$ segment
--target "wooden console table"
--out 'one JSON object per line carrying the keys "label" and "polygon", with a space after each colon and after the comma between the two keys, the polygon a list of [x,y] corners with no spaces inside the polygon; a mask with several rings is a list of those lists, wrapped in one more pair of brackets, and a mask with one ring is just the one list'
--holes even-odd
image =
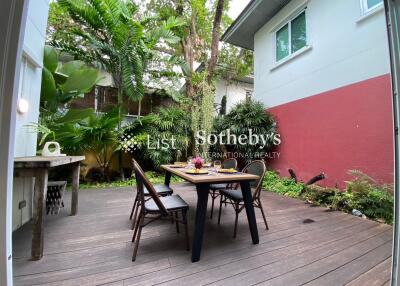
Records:
{"label": "wooden console table", "polygon": [[33,219],[33,227],[31,253],[32,260],[40,260],[43,255],[44,236],[43,227],[44,216],[46,209],[46,199],[48,176],[50,170],[55,167],[66,165],[71,165],[72,169],[72,187],[71,210],[71,215],[76,215],[78,206],[79,175],[80,171],[80,162],[84,160],[85,156],[59,156],[55,157],[34,156],[30,157],[18,157],[14,159],[14,177],[35,177],[34,198],[34,209],[36,210]]}

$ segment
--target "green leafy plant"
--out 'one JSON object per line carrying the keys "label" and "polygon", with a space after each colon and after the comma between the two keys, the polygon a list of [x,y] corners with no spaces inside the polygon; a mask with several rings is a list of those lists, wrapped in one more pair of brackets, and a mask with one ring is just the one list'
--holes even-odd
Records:
{"label": "green leafy plant", "polygon": [[102,170],[102,174],[104,178],[107,176],[112,158],[115,152],[120,149],[118,128],[119,120],[118,110],[116,108],[106,113],[97,113],[92,109],[77,110],[73,109],[68,110],[65,114],[59,113],[52,115],[50,120],[44,122],[42,119],[42,124],[32,125],[39,134],[39,142],[42,144],[48,136],[60,143],[62,150],[69,155],[81,155],[85,153],[90,153],[96,158],[97,162]]}
{"label": "green leafy plant", "polygon": [[[249,99],[236,104],[226,116],[220,117],[214,122],[214,132],[218,134],[227,130],[238,138],[240,135],[245,134],[249,135],[251,129],[253,134],[266,135],[276,133],[276,123],[272,115],[267,111],[265,106],[260,102]],[[238,143],[224,146],[230,151],[239,153],[246,157],[246,163],[257,158],[257,154],[261,152],[265,152],[270,150],[274,147],[272,138],[267,139],[266,146],[262,147],[261,142],[252,145],[250,144],[240,144]]]}
{"label": "green leafy plant", "polygon": [[[132,177],[127,180],[121,181],[107,182],[85,183],[81,183],[80,185],[80,189],[99,188],[105,188],[126,187],[131,187],[136,185],[136,181],[134,177]],[[164,183],[165,175],[163,174],[152,171],[147,171],[149,172],[145,172],[146,176],[150,181],[153,184],[162,184]],[[171,179],[171,183],[181,183],[185,181],[179,177],[173,176],[172,175]]]}
{"label": "green leafy plant", "polygon": [[57,51],[52,46],[45,46],[44,51],[44,58],[43,62],[44,66],[42,72],[41,95],[41,107],[43,112],[48,112],[53,113],[57,112],[59,107],[64,105],[70,102],[77,97],[83,97],[85,93],[89,92],[97,82],[101,79],[99,71],[96,69],[88,67],[82,61],[72,61],[64,63],[59,62]]}
{"label": "green leafy plant", "polygon": [[263,186],[266,190],[297,198],[302,198],[313,204],[318,205],[326,206],[332,209],[344,211],[350,213],[355,209],[360,211],[369,218],[391,224],[393,220],[393,205],[394,201],[392,193],[393,188],[391,185],[379,184],[373,179],[360,171],[353,170],[349,172],[354,178],[346,183],[346,189],[342,190],[335,188],[323,187],[316,185],[311,185],[305,186],[301,183],[295,183],[292,179],[281,177],[276,173],[272,171],[268,171],[263,182]]}
{"label": "green leafy plant", "polygon": [[306,188],[304,194],[303,193],[303,198],[312,203],[316,205],[330,205],[330,206],[334,203],[338,190],[334,188],[329,188],[321,187],[317,185],[310,185],[305,187]]}
{"label": "green leafy plant", "polygon": [[[169,163],[186,155],[185,153],[189,145],[190,123],[190,117],[185,111],[178,107],[171,107],[167,108],[162,108],[156,113],[152,113],[134,122],[129,126],[125,128],[124,136],[130,136],[136,143],[136,149],[131,154],[136,158],[141,159],[142,162],[153,167],[157,168],[162,164]],[[167,140],[163,142],[168,142],[169,146],[162,146],[161,140]],[[174,142],[172,143],[171,138]]]}
{"label": "green leafy plant", "polygon": [[[68,16],[73,25],[66,23],[65,27],[71,36],[56,34],[51,43],[76,58],[91,64],[98,65],[112,75],[114,83],[118,90],[118,104],[122,105],[124,97],[134,100],[141,100],[144,95],[144,88],[143,79],[149,63],[154,56],[155,48],[160,42],[169,43],[175,43],[179,41],[172,31],[173,28],[183,24],[181,20],[175,17],[170,17],[158,25],[153,25],[152,18],[138,16],[138,6],[133,1],[105,0],[79,1],[75,0],[58,0],[56,5],[60,5],[58,9],[53,9],[54,11]],[[60,28],[56,21],[49,24]]]}
{"label": "green leafy plant", "polygon": [[226,114],[227,106],[227,97],[228,96],[224,95],[221,100],[221,106],[219,114],[221,115],[225,115]]}
{"label": "green leafy plant", "polygon": [[350,212],[354,209],[358,209],[369,218],[380,219],[388,223],[392,223],[393,217],[393,206],[394,200],[392,194],[393,187],[390,185],[382,184],[378,184],[374,179],[358,170],[350,170],[348,173],[354,177],[351,181],[346,182],[347,186],[345,192],[337,192],[333,202],[332,207],[336,209],[342,209]]}
{"label": "green leafy plant", "polygon": [[[215,91],[212,85],[207,82],[205,73],[199,73],[197,74],[199,82],[197,84],[198,88],[196,96],[200,104],[193,104],[191,108],[191,112],[192,116],[191,118],[192,122],[191,126],[193,135],[197,134],[197,131],[201,131],[207,134],[211,134],[213,126],[215,110],[214,109],[214,105]],[[208,158],[208,154],[210,149],[210,146],[207,141],[200,145],[197,141],[194,141],[194,153],[199,154],[204,158]]]}
{"label": "green leafy plant", "polygon": [[296,183],[293,179],[285,177],[280,177],[276,172],[272,171],[267,171],[263,183],[263,188],[267,190],[268,191],[274,192],[295,198],[299,196],[304,187],[304,184],[300,183]]}

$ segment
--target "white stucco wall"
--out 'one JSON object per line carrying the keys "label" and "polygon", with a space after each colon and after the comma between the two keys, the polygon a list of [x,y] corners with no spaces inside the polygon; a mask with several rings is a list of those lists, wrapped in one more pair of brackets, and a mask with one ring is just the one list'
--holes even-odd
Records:
{"label": "white stucco wall", "polygon": [[[24,156],[31,156],[36,154],[37,137],[35,133],[25,126],[31,123],[38,122],[40,97],[41,80],[43,56],[43,51],[45,40],[49,4],[49,0],[30,0],[28,6],[28,16],[26,24],[23,52],[21,72],[21,77],[19,89],[19,98],[25,98],[29,103],[29,109],[27,113],[23,114],[17,113],[16,126],[15,157]],[[13,202],[13,230],[30,220],[32,216],[33,179],[29,178],[20,179],[14,179]],[[26,200],[26,206],[19,210],[19,202]]]}
{"label": "white stucco wall", "polygon": [[[272,107],[364,80],[390,72],[390,66],[384,10],[382,6],[373,13],[367,17],[363,17],[360,0],[337,0],[333,1],[321,0],[293,0],[255,34],[255,98],[264,102],[268,107]],[[310,49],[278,67],[275,66],[274,55],[274,28],[278,28],[292,13],[307,4],[306,14],[309,45]]]}
{"label": "white stucco wall", "polygon": [[221,104],[222,97],[227,94],[227,112],[229,112],[232,107],[237,103],[245,99],[247,91],[253,91],[253,84],[249,84],[244,82],[237,81],[231,80],[233,81],[228,81],[224,79],[219,79],[216,84],[216,89],[215,104]]}

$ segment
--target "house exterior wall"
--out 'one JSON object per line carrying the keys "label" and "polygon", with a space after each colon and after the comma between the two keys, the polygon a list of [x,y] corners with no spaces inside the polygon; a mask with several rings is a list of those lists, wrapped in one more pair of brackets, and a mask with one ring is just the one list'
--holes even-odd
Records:
{"label": "house exterior wall", "polygon": [[[27,100],[29,104],[29,109],[27,113],[23,114],[17,113],[16,124],[15,148],[14,157],[27,156],[31,156],[36,154],[37,137],[36,133],[31,131],[27,126],[32,123],[38,122],[39,112],[41,81],[43,56],[43,52],[45,41],[48,12],[49,4],[49,0],[30,0],[28,4],[28,15],[26,25],[23,47],[23,56],[21,59],[21,71],[19,89],[19,97]],[[32,215],[33,179],[29,178],[14,178],[13,201],[13,231],[31,219]],[[19,210],[19,203],[24,200],[26,201],[26,206]]]}
{"label": "house exterior wall", "polygon": [[[383,182],[393,183],[393,133],[389,52],[383,7],[378,8],[367,16],[363,15],[360,0],[340,0],[332,1],[310,0],[293,0],[255,34],[255,98],[264,102],[271,112],[276,116],[283,143],[279,148],[280,157],[271,161],[269,165],[287,176],[287,168],[294,168],[300,179],[307,180],[321,172],[325,172],[328,177],[323,184],[343,186],[343,181],[348,179],[347,170],[359,169]],[[278,66],[274,60],[275,30],[296,12],[300,11],[306,7],[308,47],[302,53]]]}
{"label": "house exterior wall", "polygon": [[216,90],[215,103],[219,105],[221,102],[223,96],[227,94],[227,107],[226,111],[229,112],[235,104],[245,99],[247,91],[253,91],[253,84],[233,80],[229,81],[223,79],[219,79],[216,84]]}

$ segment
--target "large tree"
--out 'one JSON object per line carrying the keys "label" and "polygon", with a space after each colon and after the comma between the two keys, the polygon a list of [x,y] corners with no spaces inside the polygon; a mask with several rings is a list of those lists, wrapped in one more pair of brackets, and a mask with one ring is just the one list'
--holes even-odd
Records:
{"label": "large tree", "polygon": [[[252,56],[250,52],[239,49],[228,44],[221,44],[219,41],[221,34],[232,22],[227,14],[230,0],[149,0],[146,6],[147,12],[160,18],[177,17],[185,21],[185,25],[173,28],[174,33],[180,37],[179,43],[165,45],[160,49],[161,53],[172,55],[181,59],[180,66],[181,74],[185,81],[185,94],[189,100],[188,108],[192,115],[192,128],[194,133],[199,129],[209,132],[212,127],[212,119],[214,112],[215,79],[222,74],[227,78],[233,78],[249,74],[252,70]],[[192,150],[197,152],[202,151],[207,151],[207,146],[201,150]],[[203,66],[198,68],[199,63]]]}
{"label": "large tree", "polygon": [[[51,44],[78,59],[102,68],[111,74],[118,92],[119,128],[122,120],[124,98],[141,101],[144,95],[144,76],[151,62],[155,56],[155,48],[162,43],[173,44],[179,41],[178,37],[173,34],[172,29],[184,23],[176,17],[168,17],[154,25],[154,19],[142,16],[138,12],[138,6],[133,2],[118,0],[58,0],[52,4],[49,26],[49,40]],[[122,162],[122,156],[120,152],[118,161]],[[140,103],[138,116],[140,116]],[[120,164],[122,177],[122,165]],[[58,20],[59,16],[64,17]]]}
{"label": "large tree", "polygon": [[178,42],[179,38],[172,33],[171,29],[183,24],[180,20],[175,17],[165,18],[156,25],[152,24],[152,19],[141,16],[138,12],[138,6],[131,2],[116,0],[91,0],[87,1],[77,0],[58,0],[51,4],[48,33],[49,31],[48,41],[53,45],[77,58],[93,65],[99,66],[111,74],[115,85],[118,90],[118,103],[121,108],[124,97],[134,100],[141,100],[144,94],[144,75],[148,69],[149,63],[154,57],[154,48],[162,42],[172,44]]}

